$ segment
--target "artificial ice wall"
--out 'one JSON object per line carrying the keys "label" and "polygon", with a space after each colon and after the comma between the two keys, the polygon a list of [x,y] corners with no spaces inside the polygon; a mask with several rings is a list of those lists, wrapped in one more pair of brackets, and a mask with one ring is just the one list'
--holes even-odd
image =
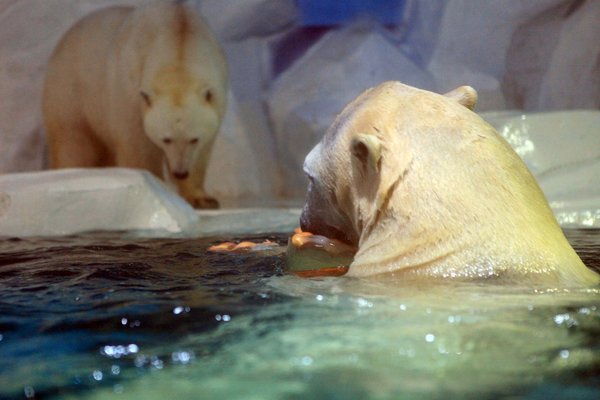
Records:
{"label": "artificial ice wall", "polygon": [[[353,1],[263,0],[194,0],[194,4],[207,20],[221,41],[229,61],[231,88],[229,109],[209,166],[207,189],[218,197],[256,202],[296,200],[304,196],[305,182],[301,168],[304,157],[345,104],[365,89],[386,80],[399,80],[411,85],[440,92],[465,84],[475,87],[481,95],[477,111],[502,110],[600,109],[600,0],[516,0],[505,2],[492,0],[388,1],[388,13],[369,13],[368,2]],[[40,108],[42,85],[47,61],[60,36],[80,17],[99,8],[115,4],[140,5],[146,0],[0,0],[0,173],[41,170],[46,167],[46,148]]]}

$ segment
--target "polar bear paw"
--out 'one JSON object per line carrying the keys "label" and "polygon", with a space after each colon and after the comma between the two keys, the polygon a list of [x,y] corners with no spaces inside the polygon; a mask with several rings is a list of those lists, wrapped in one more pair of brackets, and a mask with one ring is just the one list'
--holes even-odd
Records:
{"label": "polar bear paw", "polygon": [[213,197],[207,195],[203,192],[199,193],[195,193],[187,195],[184,194],[183,196],[188,203],[193,207],[197,209],[219,209],[219,204],[218,200]]}

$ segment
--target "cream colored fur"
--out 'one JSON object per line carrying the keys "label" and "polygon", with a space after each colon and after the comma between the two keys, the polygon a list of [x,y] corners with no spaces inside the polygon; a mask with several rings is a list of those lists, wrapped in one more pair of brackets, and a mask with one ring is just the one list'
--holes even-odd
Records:
{"label": "cream colored fur", "polygon": [[444,96],[410,87],[397,82],[386,82],[363,93],[342,111],[320,142],[307,157],[304,169],[310,180],[306,204],[301,219],[303,230],[338,238],[359,246],[348,273],[351,277],[388,273],[412,276],[455,278],[491,278],[504,281],[539,284],[581,285],[599,283],[599,276],[585,266],[566,240],[535,180],[519,157],[491,126],[470,110],[476,103],[476,93],[471,87],[461,87]]}
{"label": "cream colored fur", "polygon": [[56,48],[49,63],[44,91],[43,109],[50,150],[50,163],[53,168],[76,167],[120,166],[146,169],[161,177],[166,169],[164,178],[176,185],[180,194],[196,207],[214,207],[218,203],[204,193],[203,186],[206,167],[214,140],[225,112],[227,88],[227,67],[222,51],[206,25],[194,11],[180,2],[157,1],[141,8],[113,7],[101,10],[82,19],[66,33]]}

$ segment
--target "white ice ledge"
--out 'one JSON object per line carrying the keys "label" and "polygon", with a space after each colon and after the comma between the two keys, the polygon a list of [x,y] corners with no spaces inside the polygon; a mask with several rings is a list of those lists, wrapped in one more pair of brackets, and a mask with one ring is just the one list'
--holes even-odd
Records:
{"label": "white ice ledge", "polygon": [[66,169],[40,172],[0,175],[0,237],[60,236],[95,231],[126,231],[134,236],[155,237],[191,237],[221,235],[238,235],[277,232],[291,232],[298,224],[300,208],[254,208],[250,209],[196,210],[152,175],[145,171],[121,168],[100,169]]}
{"label": "white ice ledge", "polygon": [[186,232],[198,223],[198,215],[186,202],[167,188],[148,172],[121,168],[109,168],[105,169],[71,169],[11,174],[0,176],[0,236],[45,236],[66,235],[88,231],[125,230],[150,231],[166,235]]}

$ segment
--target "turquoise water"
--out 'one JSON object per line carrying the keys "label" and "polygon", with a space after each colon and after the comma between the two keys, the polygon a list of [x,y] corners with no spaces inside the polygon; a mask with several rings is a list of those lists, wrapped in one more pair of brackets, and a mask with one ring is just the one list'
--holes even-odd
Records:
{"label": "turquoise water", "polygon": [[[340,399],[534,398],[600,398],[600,288],[572,290],[444,282],[436,284],[369,279],[330,278],[304,279],[284,274],[282,249],[250,254],[215,254],[204,251],[213,243],[239,238],[224,237],[193,240],[130,239],[118,234],[100,234],[58,239],[3,240],[0,244],[0,398],[73,398]],[[588,266],[600,269],[600,230],[570,230],[567,235]],[[267,238],[285,245],[287,234],[252,236],[257,242]]]}

